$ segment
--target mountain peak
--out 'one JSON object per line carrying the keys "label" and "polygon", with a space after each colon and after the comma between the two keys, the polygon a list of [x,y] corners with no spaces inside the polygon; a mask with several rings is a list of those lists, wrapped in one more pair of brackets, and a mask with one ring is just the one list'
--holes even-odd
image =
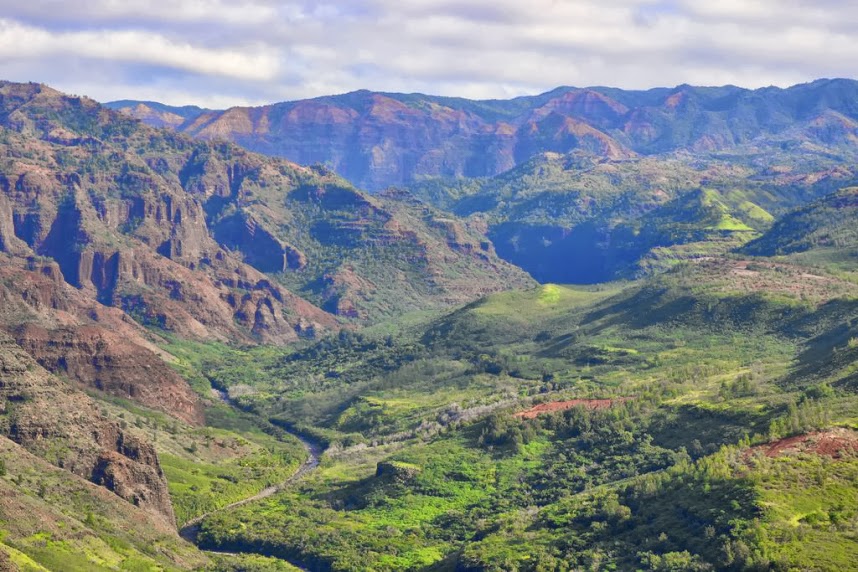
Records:
{"label": "mountain peak", "polygon": [[[585,124],[599,132],[593,136],[610,143],[602,146],[605,158],[617,158],[619,148],[625,156],[688,151],[725,152],[753,140],[765,145],[802,125],[811,128],[813,119],[829,111],[850,119],[858,119],[858,83],[844,79],[823,79],[807,84],[784,88],[746,89],[734,86],[704,87],[681,84],[674,87],[639,91],[600,87],[559,87],[542,94],[503,100],[469,100],[461,98],[375,92],[363,89],[339,95],[253,108],[242,108],[239,122],[235,110],[208,112],[180,123],[178,117],[189,117],[173,109],[146,105],[149,109],[138,109],[130,103],[116,106],[152,125],[168,125],[199,137],[230,139],[254,151],[289,159],[300,164],[324,163],[360,187],[376,192],[392,185],[407,185],[424,178],[454,179],[493,176],[510,169],[541,150],[564,153],[590,145],[576,136],[560,141],[552,137],[534,146],[532,125],[554,113],[569,118],[569,125]],[[806,131],[816,144],[842,146],[850,143],[817,132]]]}

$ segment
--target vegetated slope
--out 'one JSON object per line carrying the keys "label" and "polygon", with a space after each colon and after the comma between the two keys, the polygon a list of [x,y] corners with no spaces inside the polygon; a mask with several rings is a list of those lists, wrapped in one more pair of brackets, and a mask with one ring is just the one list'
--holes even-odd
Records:
{"label": "vegetated slope", "polygon": [[331,174],[252,154],[232,145],[196,142],[175,133],[153,129],[84,98],[68,97],[43,86],[3,83],[0,106],[3,150],[0,206],[3,250],[16,257],[44,256],[56,260],[64,280],[106,305],[122,308],[136,319],[193,339],[286,342],[338,327],[336,318],[285,289],[283,282],[344,317],[368,320],[405,311],[462,302],[489,291],[530,283],[526,274],[496,258],[490,244],[459,222],[418,207],[367,196]]}
{"label": "vegetated slope", "polygon": [[135,117],[154,127],[177,127],[186,121],[192,120],[200,115],[211,111],[211,110],[192,105],[179,107],[166,105],[157,102],[143,101],[120,100],[104,104],[108,108],[122,111]]}
{"label": "vegetated slope", "polygon": [[[285,355],[255,351],[209,370],[241,403],[327,439],[332,445],[319,472],[298,488],[267,501],[207,519],[200,535],[206,547],[249,550],[302,562],[312,570],[436,568],[476,570],[526,570],[596,567],[699,570],[764,568],[852,569],[854,552],[854,519],[858,512],[854,455],[846,451],[838,458],[799,457],[759,458],[749,446],[840,424],[855,427],[857,401],[854,369],[858,318],[855,283],[827,271],[780,260],[712,257],[630,286],[580,288],[546,285],[533,290],[496,294],[399,336],[346,334]],[[563,403],[582,399],[582,407],[542,407],[557,410],[527,420],[521,414],[540,404]],[[808,536],[830,547],[823,553],[799,548]]]}
{"label": "vegetated slope", "polygon": [[761,237],[745,246],[742,250],[749,254],[768,256],[793,254],[816,250],[843,250],[854,254],[858,244],[858,188],[850,187],[836,192],[806,206],[798,208],[788,213],[775,222],[770,230]]}
{"label": "vegetated slope", "polygon": [[0,461],[4,470],[0,480],[0,529],[3,535],[0,545],[0,568],[14,572],[45,571],[83,572],[117,570],[188,570],[199,569],[207,564],[208,558],[194,547],[181,540],[172,525],[160,518],[119,498],[107,490],[51,465],[5,437],[0,437]]}
{"label": "vegetated slope", "polygon": [[[786,89],[699,88],[690,86],[634,92],[602,88],[560,88],[546,94],[507,101],[471,102],[463,99],[361,92],[256,108],[240,108],[191,116],[177,129],[205,139],[229,139],[263,153],[324,164],[349,179],[376,192],[391,185],[403,186],[426,203],[473,219],[495,245],[501,258],[520,266],[542,282],[591,283],[636,276],[668,267],[682,260],[725,252],[756,236],[751,231],[728,224],[714,230],[702,224],[693,232],[639,232],[640,216],[663,207],[675,210],[670,202],[692,192],[714,191],[728,208],[727,214],[755,231],[766,230],[768,217],[813,200],[855,181],[856,113],[852,97],[858,83],[846,80],[823,80]],[[146,121],[146,114],[127,105],[116,106]],[[670,217],[668,212],[655,215],[655,219]]]}
{"label": "vegetated slope", "polygon": [[[195,427],[120,401],[124,406],[96,401],[38,366],[12,339],[0,334],[0,569],[7,571],[89,572],[99,570],[246,570],[248,565],[268,565],[264,560],[238,558],[211,562],[208,556],[178,537],[171,500],[177,503],[176,515],[186,518],[188,510],[203,509],[256,492],[269,484],[268,479],[283,479],[300,463],[302,449],[252,430],[247,421],[228,411],[208,410],[210,423],[230,426],[232,431]],[[271,562],[269,570],[290,570]],[[193,500],[184,492],[193,486]]]}
{"label": "vegetated slope", "polygon": [[142,102],[114,102],[111,106],[159,126],[166,124],[199,138],[231,140],[255,151],[292,160],[302,164],[323,163],[359,186],[375,192],[392,185],[409,184],[425,177],[457,178],[491,177],[519,165],[538,153],[580,150],[611,160],[686,150],[693,153],[733,150],[740,146],[846,149],[853,154],[858,128],[858,110],[855,105],[858,82],[839,79],[821,80],[788,88],[743,89],[734,86],[716,87],[677,86],[636,92],[602,87],[582,88],[562,87],[541,95],[507,100],[478,101],[413,94],[395,94],[360,91],[342,95],[256,107],[238,107],[220,111],[199,112]]}
{"label": "vegetated slope", "polygon": [[163,473],[155,451],[150,443],[124,430],[116,420],[106,416],[93,400],[50,374],[35,363],[32,358],[4,334],[0,334],[0,370],[2,374],[2,407],[0,411],[0,430],[3,435],[40,457],[73,474],[102,485],[127,501],[160,518],[170,527],[174,524],[173,511]]}
{"label": "vegetated slope", "polygon": [[541,155],[493,179],[449,184],[439,180],[418,184],[409,190],[422,199],[483,223],[500,256],[522,266],[541,282],[590,283],[637,276],[673,265],[678,261],[721,254],[750,240],[769,227],[774,214],[805,203],[850,183],[856,176],[845,160],[809,151],[799,158],[792,153],[761,153],[739,156],[662,156],[620,161],[605,161],[577,153]]}

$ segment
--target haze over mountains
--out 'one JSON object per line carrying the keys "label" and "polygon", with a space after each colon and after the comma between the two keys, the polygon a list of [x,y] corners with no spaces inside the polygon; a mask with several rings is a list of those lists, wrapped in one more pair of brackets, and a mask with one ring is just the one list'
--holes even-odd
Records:
{"label": "haze over mountains", "polygon": [[725,152],[739,148],[748,153],[800,145],[852,151],[858,130],[858,82],[842,79],[816,81],[783,89],[774,87],[752,90],[732,86],[714,87],[677,86],[637,92],[603,87],[581,88],[561,87],[541,95],[505,100],[480,101],[415,94],[394,94],[365,91],[257,107],[237,107],[219,111],[171,107],[155,103],[122,101],[106,104],[156,126],[168,126],[201,139],[226,139],[260,153],[287,158],[300,164],[324,164],[359,187],[376,192],[390,186],[406,185],[427,178],[492,177],[525,162],[536,154],[549,151],[563,154],[577,149],[605,159],[618,160],[681,151],[696,153]]}
{"label": "haze over mountains", "polygon": [[[502,258],[525,269],[541,282],[588,283],[636,276],[692,256],[705,256],[719,240],[726,249],[764,229],[773,215],[853,181],[858,135],[858,82],[836,78],[783,88],[694,87],[686,85],[638,92],[607,88],[558,88],[542,95],[505,100],[475,101],[453,98],[360,91],[347,94],[265,106],[214,111],[126,101],[108,105],[153,125],[169,127],[204,140],[229,140],[253,150],[305,164],[322,163],[358,186],[376,192],[392,186],[404,187],[426,203],[487,224],[486,232]],[[704,187],[723,196],[716,201],[728,207],[724,214],[742,224],[696,224],[674,208],[673,200]],[[649,214],[661,221],[656,231],[638,228]],[[667,217],[687,230],[666,233]]]}

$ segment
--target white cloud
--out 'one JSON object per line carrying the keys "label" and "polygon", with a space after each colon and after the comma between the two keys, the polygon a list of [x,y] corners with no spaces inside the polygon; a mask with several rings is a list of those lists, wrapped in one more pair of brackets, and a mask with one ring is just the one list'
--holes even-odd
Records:
{"label": "white cloud", "polygon": [[35,2],[22,2],[18,0],[0,0],[0,8],[6,18],[30,19],[55,23],[69,23],[102,24],[112,22],[158,22],[162,23],[219,22],[233,26],[240,25],[262,25],[277,17],[276,3],[247,0],[230,1],[226,0],[147,0],[46,0]]}
{"label": "white cloud", "polygon": [[558,85],[608,85],[631,88],[688,83],[712,85],[730,83],[749,87],[790,84],[822,77],[858,75],[854,54],[858,52],[858,38],[851,31],[858,22],[858,5],[846,0],[613,0],[353,0],[349,1],[271,0],[76,0],[26,3],[0,0],[0,76],[12,79],[34,79],[65,88],[70,85],[91,87],[90,95],[103,100],[115,97],[138,98],[145,92],[172,103],[257,102],[309,97],[364,88],[391,91],[418,91],[469,97],[506,97],[549,89]]}
{"label": "white cloud", "polygon": [[46,30],[23,25],[10,20],[0,20],[0,59],[27,59],[34,60],[71,57],[98,60],[111,60],[150,64],[206,75],[226,76],[238,79],[259,80],[274,80],[278,67],[278,59],[269,47],[261,46],[242,50],[212,49],[195,46],[189,43],[172,40],[154,32],[133,30],[99,30],[52,33]]}

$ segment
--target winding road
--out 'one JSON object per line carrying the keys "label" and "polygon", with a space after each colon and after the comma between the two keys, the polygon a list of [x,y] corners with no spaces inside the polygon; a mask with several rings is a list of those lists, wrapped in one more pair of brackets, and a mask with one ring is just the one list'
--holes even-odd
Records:
{"label": "winding road", "polygon": [[[185,523],[179,531],[180,536],[187,541],[197,545],[198,537],[201,523],[213,514],[237,508],[256,501],[272,496],[298,481],[313,471],[319,466],[322,449],[321,445],[293,432],[285,431],[301,442],[307,454],[307,459],[286,480],[277,485],[269,487],[252,496],[230,504],[199,516]],[[231,407],[235,406],[224,391],[213,390],[219,399]],[[237,554],[228,552],[214,551],[208,551],[219,554]],[[293,563],[296,567],[301,568],[297,564]]]}

